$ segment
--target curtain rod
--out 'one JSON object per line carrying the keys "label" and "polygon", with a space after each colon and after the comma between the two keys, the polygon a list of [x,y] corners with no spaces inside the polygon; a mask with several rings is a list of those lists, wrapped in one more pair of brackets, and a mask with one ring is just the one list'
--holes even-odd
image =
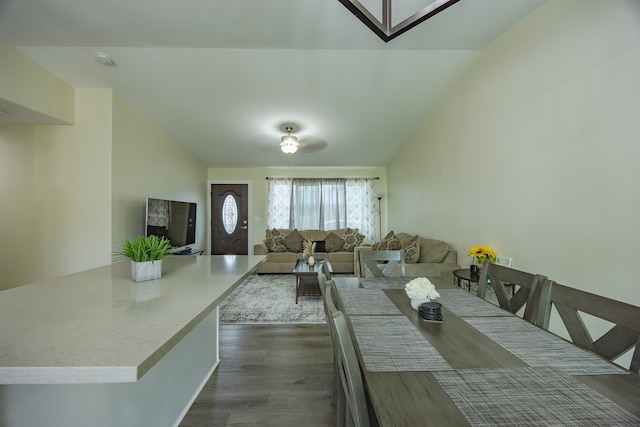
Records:
{"label": "curtain rod", "polygon": [[329,177],[303,178],[299,177],[301,178],[295,177],[297,178],[287,177],[266,177],[266,180],[273,179],[283,178],[298,179],[371,179],[378,180],[381,178],[377,177],[371,177],[373,178],[367,177]]}

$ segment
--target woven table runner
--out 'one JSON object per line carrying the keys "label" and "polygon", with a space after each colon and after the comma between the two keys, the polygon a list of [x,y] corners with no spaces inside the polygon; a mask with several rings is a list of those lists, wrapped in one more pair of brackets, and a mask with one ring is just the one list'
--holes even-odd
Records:
{"label": "woven table runner", "polygon": [[629,372],[549,332],[539,328],[515,316],[509,317],[468,317],[464,320],[504,348],[521,359],[529,365],[535,367],[554,367],[566,373],[573,375],[624,374]]}
{"label": "woven table runner", "polygon": [[496,306],[462,289],[443,289],[438,291],[441,297],[437,299],[443,306],[456,315],[461,317],[466,316],[513,316],[511,313]]}
{"label": "woven table runner", "polygon": [[472,426],[538,426],[542,425],[561,426],[640,426],[640,419],[629,413],[590,388],[571,377],[551,368],[510,368],[508,369],[487,369],[435,372],[434,376],[465,416]]}
{"label": "woven table runner", "polygon": [[381,289],[366,289],[362,288],[356,289],[342,289],[338,288],[338,292],[341,300],[341,308],[347,315],[400,315],[402,314],[398,308],[387,296]]}
{"label": "woven table runner", "polygon": [[398,277],[386,277],[384,278],[360,278],[360,283],[363,288],[374,289],[404,289],[407,283],[414,278]]}
{"label": "woven table runner", "polygon": [[365,367],[370,372],[419,371],[432,371],[453,369],[437,351],[406,317],[402,316],[351,316],[350,320],[353,332],[359,347]]}

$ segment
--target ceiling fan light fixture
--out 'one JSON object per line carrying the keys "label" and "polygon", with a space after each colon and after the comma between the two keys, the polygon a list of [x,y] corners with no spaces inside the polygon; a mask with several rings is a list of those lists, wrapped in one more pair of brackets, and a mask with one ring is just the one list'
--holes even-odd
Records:
{"label": "ceiling fan light fixture", "polygon": [[289,126],[285,128],[288,134],[281,137],[281,141],[280,146],[281,150],[286,154],[293,154],[297,151],[301,144],[298,142],[298,138],[292,135],[291,134],[293,128]]}

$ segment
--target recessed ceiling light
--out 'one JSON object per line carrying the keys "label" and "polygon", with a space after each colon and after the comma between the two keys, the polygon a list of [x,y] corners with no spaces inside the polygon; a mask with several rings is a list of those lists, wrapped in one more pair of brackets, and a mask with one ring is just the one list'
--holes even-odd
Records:
{"label": "recessed ceiling light", "polygon": [[96,55],[96,60],[100,63],[106,66],[114,66],[115,64],[114,60],[107,54],[103,52],[98,52]]}

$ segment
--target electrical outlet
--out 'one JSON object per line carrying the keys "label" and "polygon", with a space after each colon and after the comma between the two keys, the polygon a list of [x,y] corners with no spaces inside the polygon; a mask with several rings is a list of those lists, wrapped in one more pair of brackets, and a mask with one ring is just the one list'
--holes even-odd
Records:
{"label": "electrical outlet", "polygon": [[504,256],[498,256],[495,261],[496,264],[511,268],[513,259],[512,257]]}

